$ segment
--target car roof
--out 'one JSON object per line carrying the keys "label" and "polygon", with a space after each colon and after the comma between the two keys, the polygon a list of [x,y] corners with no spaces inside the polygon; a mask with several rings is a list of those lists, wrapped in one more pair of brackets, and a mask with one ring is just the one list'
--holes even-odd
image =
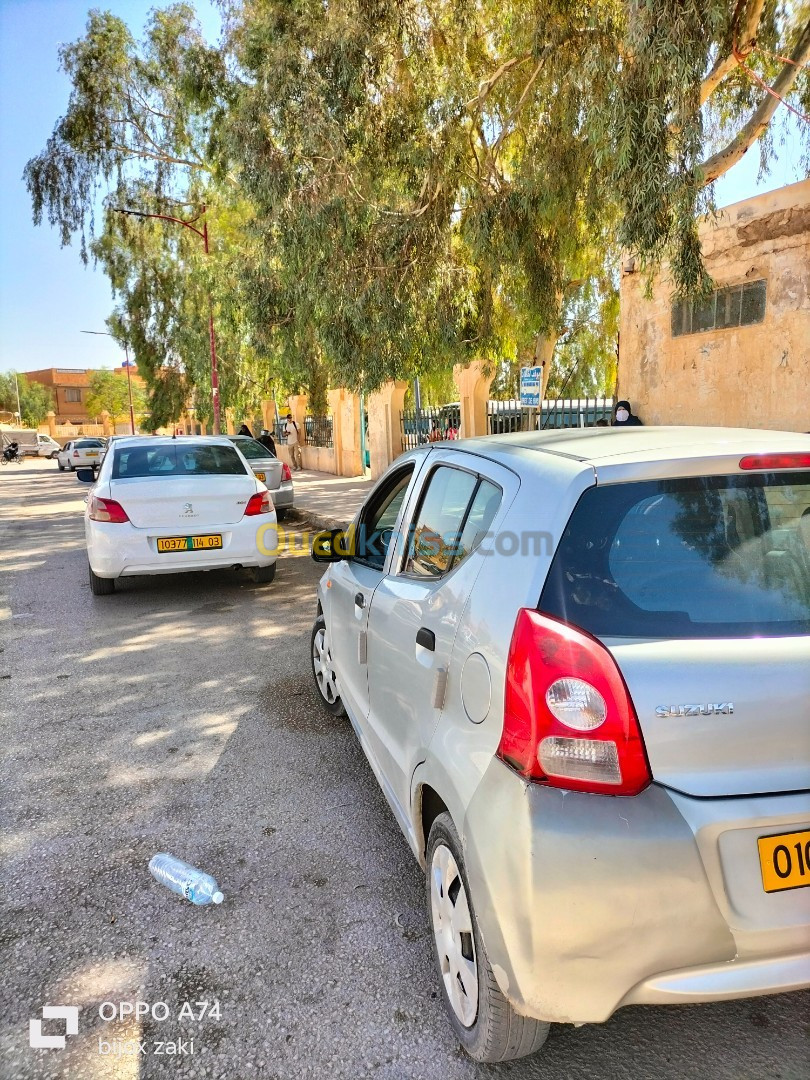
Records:
{"label": "car roof", "polygon": [[474,438],[456,443],[440,444],[489,454],[524,455],[526,451],[554,454],[588,464],[610,464],[635,463],[641,460],[670,461],[786,451],[810,450],[810,435],[793,432],[758,429],[707,427],[650,426],[623,428],[575,428],[558,431],[523,432]]}
{"label": "car roof", "polygon": [[159,446],[178,444],[209,444],[227,446],[231,444],[231,439],[227,435],[213,436],[194,435],[169,436],[121,436],[119,441],[136,444],[134,445]]}

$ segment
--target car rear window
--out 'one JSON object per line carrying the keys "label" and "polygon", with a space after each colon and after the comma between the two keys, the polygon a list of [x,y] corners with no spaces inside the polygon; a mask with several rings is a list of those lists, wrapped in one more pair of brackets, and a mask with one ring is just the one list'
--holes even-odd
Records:
{"label": "car rear window", "polygon": [[77,440],[74,444],[74,448],[80,449],[81,448],[102,448],[105,444],[99,440],[93,439],[85,439],[83,440]]}
{"label": "car rear window", "polygon": [[697,638],[803,635],[810,633],[810,473],[755,474],[631,483],[590,488],[581,498],[561,538],[540,600],[541,611],[576,625],[598,637]]}
{"label": "car rear window", "polygon": [[233,447],[220,445],[197,445],[179,442],[174,444],[151,447],[136,446],[116,448],[111,479],[205,475],[246,475],[247,469]]}
{"label": "car rear window", "polygon": [[262,459],[266,459],[273,456],[270,451],[257,441],[252,439],[244,438],[234,442],[238,449],[248,460]]}

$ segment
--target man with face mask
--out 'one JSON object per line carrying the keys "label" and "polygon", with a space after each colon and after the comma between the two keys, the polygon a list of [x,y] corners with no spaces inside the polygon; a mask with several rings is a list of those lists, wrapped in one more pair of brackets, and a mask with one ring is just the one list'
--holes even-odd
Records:
{"label": "man with face mask", "polygon": [[642,422],[637,416],[633,414],[629,401],[625,400],[620,400],[616,405],[612,426],[643,426]]}

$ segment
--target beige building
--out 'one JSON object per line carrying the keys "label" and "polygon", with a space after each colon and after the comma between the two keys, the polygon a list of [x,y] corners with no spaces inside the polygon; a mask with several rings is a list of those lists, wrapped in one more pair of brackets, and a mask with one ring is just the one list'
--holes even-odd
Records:
{"label": "beige building", "polygon": [[645,424],[712,424],[810,431],[810,179],[724,208],[714,221],[706,220],[699,226],[707,268],[718,286],[706,304],[675,304],[666,270],[656,282],[651,300],[644,298],[644,278],[631,261],[624,264],[621,283],[621,325],[618,396],[629,400]]}

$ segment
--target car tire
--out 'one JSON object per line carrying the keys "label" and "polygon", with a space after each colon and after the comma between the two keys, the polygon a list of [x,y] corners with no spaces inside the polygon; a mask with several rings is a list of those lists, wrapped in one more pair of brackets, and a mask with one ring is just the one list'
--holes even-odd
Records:
{"label": "car tire", "polygon": [[518,1014],[498,986],[489,963],[474,911],[460,840],[450,815],[442,812],[434,821],[429,834],[426,857],[426,887],[428,916],[432,932],[434,957],[441,977],[442,995],[454,1033],[473,1060],[491,1063],[507,1061],[533,1054],[543,1046],[551,1024]]}
{"label": "car tire", "polygon": [[61,462],[57,462],[59,471],[65,471],[65,467]]}
{"label": "car tire", "polygon": [[288,511],[285,509],[280,509],[276,508],[277,521],[280,522],[285,520],[287,516]]}
{"label": "car tire", "polygon": [[332,716],[344,716],[346,711],[339,693],[336,674],[333,663],[330,643],[324,617],[321,613],[316,619],[312,627],[310,655],[312,671],[316,689],[322,705]]}
{"label": "car tire", "polygon": [[252,573],[253,579],[256,584],[269,584],[274,580],[276,572],[276,564],[275,562],[267,566],[253,568]]}
{"label": "car tire", "polygon": [[98,576],[93,572],[92,567],[89,567],[89,575],[92,594],[98,596],[110,595],[115,592],[115,579],[102,578]]}

